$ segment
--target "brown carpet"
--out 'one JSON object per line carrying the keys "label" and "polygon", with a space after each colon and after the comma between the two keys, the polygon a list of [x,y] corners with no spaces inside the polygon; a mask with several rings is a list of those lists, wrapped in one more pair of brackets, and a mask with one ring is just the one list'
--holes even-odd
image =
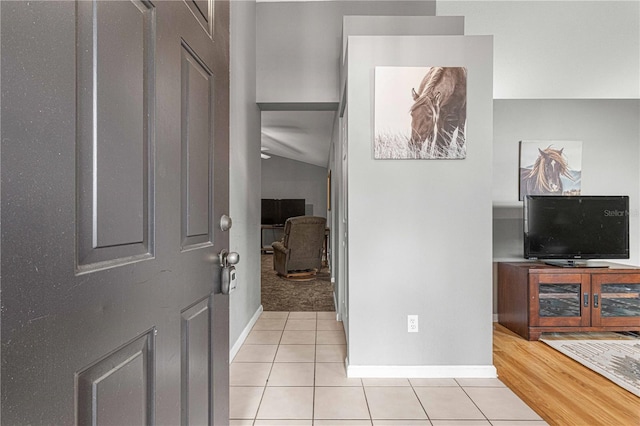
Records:
{"label": "brown carpet", "polygon": [[335,311],[333,292],[333,285],[330,280],[330,275],[327,269],[322,269],[315,278],[308,281],[298,281],[288,280],[278,276],[273,267],[272,254],[262,255],[261,288],[261,301],[264,311],[287,311],[291,312],[304,311]]}

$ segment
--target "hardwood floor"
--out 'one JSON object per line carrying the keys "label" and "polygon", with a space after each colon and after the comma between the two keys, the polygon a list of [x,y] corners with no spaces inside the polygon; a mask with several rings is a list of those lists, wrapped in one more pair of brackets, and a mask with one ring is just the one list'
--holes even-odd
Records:
{"label": "hardwood floor", "polygon": [[546,421],[551,425],[626,426],[640,426],[640,398],[613,383],[541,342],[529,342],[499,324],[494,323],[494,364],[497,369],[499,378]]}

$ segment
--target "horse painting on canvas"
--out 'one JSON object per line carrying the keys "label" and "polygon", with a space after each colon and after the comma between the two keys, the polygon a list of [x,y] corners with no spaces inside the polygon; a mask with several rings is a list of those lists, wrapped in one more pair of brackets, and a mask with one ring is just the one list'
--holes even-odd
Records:
{"label": "horse painting on canvas", "polygon": [[520,171],[521,193],[521,199],[526,195],[563,195],[563,184],[560,176],[564,176],[570,180],[574,180],[569,171],[569,167],[567,159],[563,155],[563,148],[559,149],[554,149],[550,146],[543,150],[538,148],[539,154],[531,169],[525,168]]}
{"label": "horse painting on canvas", "polygon": [[408,144],[419,153],[426,141],[426,158],[465,158],[466,98],[467,75],[466,68],[458,67],[431,67],[423,79],[417,92],[412,88],[412,95],[414,103],[410,110],[411,118],[411,137]]}

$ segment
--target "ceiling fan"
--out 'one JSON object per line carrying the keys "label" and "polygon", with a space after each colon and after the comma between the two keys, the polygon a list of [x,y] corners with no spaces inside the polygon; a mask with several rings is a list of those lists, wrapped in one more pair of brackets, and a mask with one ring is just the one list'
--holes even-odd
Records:
{"label": "ceiling fan", "polygon": [[267,154],[264,153],[264,151],[268,151],[270,149],[261,145],[261,159],[267,159],[271,158],[271,156]]}

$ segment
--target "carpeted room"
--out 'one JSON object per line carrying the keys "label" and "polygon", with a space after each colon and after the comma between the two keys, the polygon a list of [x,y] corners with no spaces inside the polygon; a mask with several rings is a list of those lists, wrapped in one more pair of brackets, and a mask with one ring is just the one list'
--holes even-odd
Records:
{"label": "carpeted room", "polygon": [[287,312],[310,311],[318,312],[329,311],[335,311],[333,292],[333,287],[328,269],[326,267],[310,278],[302,279],[289,279],[279,276],[273,268],[273,254],[262,254],[261,259],[261,300],[264,311],[282,311]]}

